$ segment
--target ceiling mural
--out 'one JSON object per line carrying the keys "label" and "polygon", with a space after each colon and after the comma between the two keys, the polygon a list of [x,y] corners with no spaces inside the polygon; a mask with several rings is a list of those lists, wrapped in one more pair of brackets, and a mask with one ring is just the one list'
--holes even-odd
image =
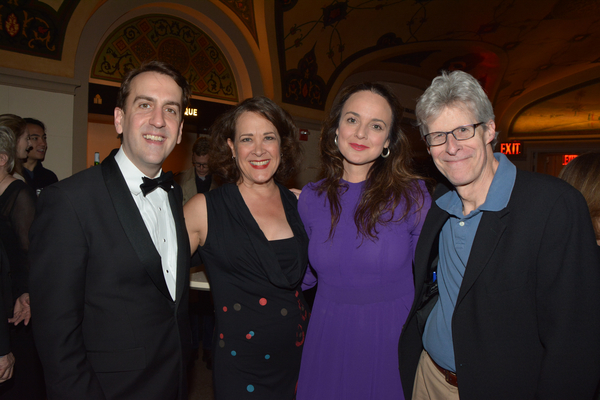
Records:
{"label": "ceiling mural", "polygon": [[211,38],[198,28],[184,20],[166,15],[145,15],[128,21],[115,29],[100,47],[92,67],[91,78],[120,83],[126,72],[139,66],[143,61],[156,59],[170,63],[184,75],[192,87],[192,94],[205,97],[238,102],[238,93],[232,69],[221,51]]}
{"label": "ceiling mural", "polygon": [[518,116],[512,128],[513,133],[519,135],[563,135],[567,132],[571,133],[582,134],[586,131],[596,133],[600,128],[600,78],[595,81],[542,100],[521,112]]}
{"label": "ceiling mural", "polygon": [[0,3],[0,49],[7,50],[57,60],[61,60],[66,29],[69,21],[80,0],[36,1],[12,0],[5,0]]}
{"label": "ceiling mural", "polygon": [[258,40],[256,26],[255,22],[254,7],[253,0],[219,0],[224,4],[233,11],[244,24],[251,34],[257,44],[258,44]]}
{"label": "ceiling mural", "polygon": [[561,78],[600,64],[600,2],[596,0],[528,0],[491,0],[484,2],[477,0],[448,1],[440,0],[316,0],[309,2],[290,0],[278,0],[276,19],[283,102],[323,110],[330,90],[339,75],[355,71],[343,71],[357,60],[365,60],[363,69],[395,71],[429,80],[438,74],[440,70],[465,70],[479,79],[495,104],[508,104],[523,94]]}

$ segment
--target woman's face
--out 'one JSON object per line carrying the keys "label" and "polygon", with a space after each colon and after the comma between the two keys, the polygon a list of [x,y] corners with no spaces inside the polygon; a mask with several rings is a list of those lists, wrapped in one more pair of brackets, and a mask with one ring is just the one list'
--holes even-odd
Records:
{"label": "woman's face", "polygon": [[281,139],[274,125],[268,120],[259,114],[252,112],[245,112],[237,118],[234,143],[228,138],[228,143],[236,160],[237,165],[241,173],[241,182],[246,185],[261,184],[270,182],[278,169],[281,159],[280,154],[280,145]]}
{"label": "woman's face", "polygon": [[28,127],[26,127],[22,135],[18,138],[17,143],[16,150],[17,158],[24,160],[27,159],[28,155],[27,149],[30,147],[29,138],[29,132],[27,128]]}
{"label": "woman's face", "polygon": [[338,127],[336,131],[339,150],[344,158],[344,165],[345,175],[351,170],[360,172],[365,178],[372,164],[382,154],[383,148],[389,146],[389,135],[393,117],[392,110],[386,99],[381,96],[370,91],[365,90],[352,94],[343,106]]}

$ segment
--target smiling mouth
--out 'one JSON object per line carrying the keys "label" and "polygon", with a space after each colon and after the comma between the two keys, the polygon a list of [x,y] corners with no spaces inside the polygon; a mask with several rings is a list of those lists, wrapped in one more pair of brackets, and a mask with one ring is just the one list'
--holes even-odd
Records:
{"label": "smiling mouth", "polygon": [[259,167],[268,165],[270,161],[271,160],[266,160],[262,161],[250,161],[250,163],[251,165]]}
{"label": "smiling mouth", "polygon": [[364,150],[369,148],[370,147],[354,143],[351,143],[350,146],[354,149],[360,151]]}
{"label": "smiling mouth", "polygon": [[160,142],[164,142],[165,138],[161,136],[152,135],[150,134],[145,134],[147,135],[143,135],[144,139],[154,141]]}

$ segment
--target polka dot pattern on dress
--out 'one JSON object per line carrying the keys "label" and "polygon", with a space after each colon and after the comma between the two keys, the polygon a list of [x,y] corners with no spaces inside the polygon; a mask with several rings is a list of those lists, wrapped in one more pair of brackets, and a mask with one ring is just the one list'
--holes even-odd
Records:
{"label": "polka dot pattern on dress", "polygon": [[281,315],[283,316],[287,316],[288,312],[286,308],[282,308],[284,309],[281,309]]}
{"label": "polka dot pattern on dress", "polygon": [[232,350],[231,353],[232,356],[236,356],[237,352],[236,354],[236,351]]}
{"label": "polka dot pattern on dress", "polygon": [[241,309],[241,305],[239,303],[235,303],[237,304],[233,304],[235,305],[233,306],[235,311],[240,311]]}
{"label": "polka dot pattern on dress", "polygon": [[247,386],[247,391],[251,393],[255,391],[253,390],[255,390],[253,384],[252,386],[251,384]]}
{"label": "polka dot pattern on dress", "polygon": [[227,312],[227,308],[225,305],[223,308],[224,313],[225,312]]}
{"label": "polka dot pattern on dress", "polygon": [[259,304],[262,306],[265,306],[267,304],[267,300],[266,298],[262,298],[259,300]]}

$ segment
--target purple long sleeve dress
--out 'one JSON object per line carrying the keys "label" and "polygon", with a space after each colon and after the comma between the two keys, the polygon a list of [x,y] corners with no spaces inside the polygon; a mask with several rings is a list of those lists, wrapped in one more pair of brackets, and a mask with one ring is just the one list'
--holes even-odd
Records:
{"label": "purple long sleeve dress", "polygon": [[[314,286],[318,276],[318,287],[303,351],[297,395],[297,400],[379,400],[404,398],[398,368],[398,340],[414,296],[412,265],[415,248],[431,199],[422,185],[426,197],[422,209],[416,213],[416,206],[402,222],[378,227],[378,240],[374,241],[357,236],[354,214],[364,183],[348,183],[349,188],[341,197],[342,212],[333,238],[328,241],[331,219],[329,204],[324,193],[320,198],[314,189],[317,184],[309,184],[303,190],[298,203],[299,212],[309,238],[309,255],[310,267],[304,280],[303,289]],[[396,213],[402,215],[402,203]]]}

